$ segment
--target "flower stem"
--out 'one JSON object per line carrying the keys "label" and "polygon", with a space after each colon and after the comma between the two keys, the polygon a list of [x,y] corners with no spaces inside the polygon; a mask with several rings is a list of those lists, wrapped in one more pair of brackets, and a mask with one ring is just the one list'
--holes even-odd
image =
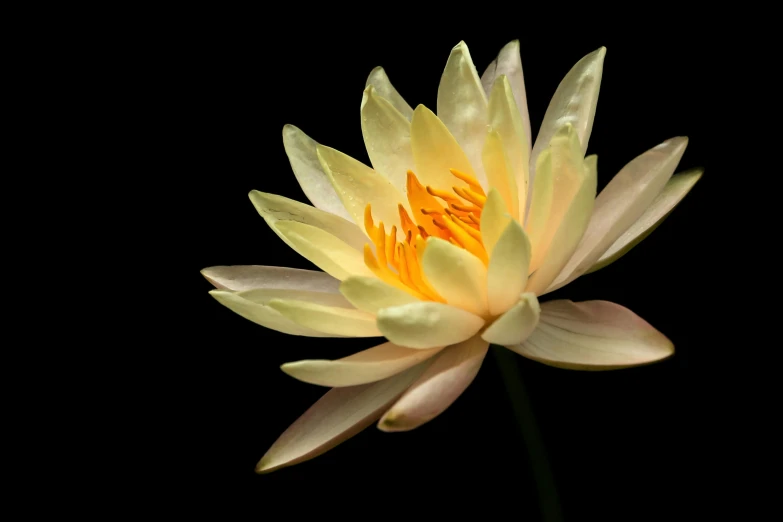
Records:
{"label": "flower stem", "polygon": [[563,519],[553,476],[534,414],[519,369],[517,360],[519,356],[504,347],[493,345],[492,348],[498,364],[512,408],[518,429],[527,448],[537,489],[542,520],[546,522],[562,522]]}

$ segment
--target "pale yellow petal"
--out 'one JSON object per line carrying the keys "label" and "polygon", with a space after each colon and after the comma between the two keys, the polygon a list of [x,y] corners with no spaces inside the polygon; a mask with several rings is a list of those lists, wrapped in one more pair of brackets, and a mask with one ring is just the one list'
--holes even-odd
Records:
{"label": "pale yellow petal", "polygon": [[528,271],[531,254],[531,247],[530,242],[522,226],[517,221],[511,220],[497,242],[491,256],[487,272],[487,289],[490,315],[496,316],[506,311],[517,303],[526,286],[528,279]]}
{"label": "pale yellow petal", "polygon": [[587,271],[601,256],[644,212],[652,203],[671,177],[687,146],[687,138],[677,137],[666,141],[632,160],[617,174],[597,197],[591,218],[582,240],[571,258],[551,286],[549,291],[559,288],[572,281]]}
{"label": "pale yellow petal", "polygon": [[439,352],[442,348],[422,349],[405,348],[389,342],[377,346],[338,360],[305,360],[283,364],[280,368],[287,374],[301,381],[317,385],[334,387],[353,386],[376,382],[397,374],[428,359]]}
{"label": "pale yellow petal", "polygon": [[482,261],[466,250],[440,238],[428,237],[422,260],[422,268],[429,283],[436,292],[445,299],[448,304],[461,308],[475,314],[482,316],[488,312],[487,291],[487,269]]}
{"label": "pale yellow petal", "polygon": [[279,221],[295,221],[316,227],[338,238],[358,251],[362,251],[367,238],[362,229],[354,223],[335,215],[285,197],[253,190],[249,193],[249,197],[256,210],[277,235],[293,248],[291,244],[277,229],[275,224]]}
{"label": "pale yellow petal", "polygon": [[504,147],[504,143],[499,133],[495,130],[490,129],[487,134],[483,154],[483,162],[488,182],[488,186],[494,188],[499,192],[505,203],[508,212],[514,219],[518,219],[519,213],[519,204],[516,180],[510,166]]}
{"label": "pale yellow petal", "polygon": [[351,337],[371,337],[382,336],[375,324],[375,316],[359,310],[323,305],[302,301],[298,301],[287,299],[272,299],[266,305],[273,308],[292,321],[307,328],[322,332]]}
{"label": "pale yellow petal", "polygon": [[379,429],[389,432],[409,431],[426,423],[445,411],[464,391],[472,382],[476,376],[486,355],[489,344],[476,335],[467,341],[448,347],[435,357],[431,364],[419,378],[383,416],[378,423]]}
{"label": "pale yellow petal", "polygon": [[516,106],[518,108],[523,127],[524,135],[527,139],[526,147],[529,155],[532,144],[532,137],[528,111],[523,71],[520,54],[519,40],[514,40],[503,47],[498,56],[485,71],[481,78],[482,85],[488,98],[495,83],[502,76],[506,76],[511,86]]}
{"label": "pale yellow petal", "polygon": [[[525,222],[525,229],[530,240],[533,251],[533,255],[537,257],[536,261],[540,264],[540,259],[542,259],[545,252],[542,246],[544,236],[547,229],[548,219],[553,202],[554,182],[554,175],[552,167],[552,156],[551,149],[546,149],[537,157],[537,172],[536,181],[532,186],[532,195],[527,216]],[[531,260],[531,269],[535,269],[532,265]]]}
{"label": "pale yellow petal", "polygon": [[295,251],[332,276],[340,280],[342,280],[352,275],[371,277],[373,273],[365,266],[363,254],[336,237],[316,227],[294,221],[277,221],[273,227]]}
{"label": "pale yellow petal", "polygon": [[450,190],[450,187],[468,187],[468,184],[452,175],[449,169],[455,169],[467,175],[475,177],[474,169],[464,152],[442,121],[431,111],[422,105],[418,105],[415,109],[411,125],[413,153],[416,167],[415,174],[423,185],[442,190]]}
{"label": "pale yellow petal", "polygon": [[666,358],[673,354],[674,346],[666,337],[631,311],[619,305],[605,301],[589,301],[578,303],[566,300],[556,300],[542,304],[538,327],[522,344],[508,347],[521,355],[546,364],[563,368],[583,370],[607,370],[624,368],[652,363]]}
{"label": "pale yellow petal", "polygon": [[571,257],[587,227],[595,200],[597,179],[596,162],[596,156],[592,155],[584,159],[586,176],[582,184],[572,202],[551,242],[543,261],[538,269],[530,277],[526,290],[539,296],[545,294],[546,290]]}
{"label": "pale yellow petal", "polygon": [[377,91],[379,95],[389,101],[406,119],[411,120],[413,115],[413,110],[393,86],[390,81],[387,75],[382,67],[376,67],[371,72],[366,82],[366,87],[372,85]]}
{"label": "pale yellow petal", "polygon": [[252,302],[230,291],[213,290],[209,292],[217,301],[242,317],[260,325],[286,334],[313,337],[345,337],[339,334],[329,334],[304,327],[291,321],[269,306]]}
{"label": "pale yellow petal", "polygon": [[409,120],[404,116],[387,100],[377,94],[371,84],[364,91],[361,108],[361,126],[365,145],[374,170],[388,179],[402,195],[406,192],[407,171],[415,168],[411,143],[411,125]]}
{"label": "pale yellow petal", "polygon": [[[388,180],[360,162],[334,149],[318,145],[317,152],[323,168],[332,181],[345,206],[357,225],[364,227],[364,214],[367,204],[371,204],[373,217],[377,221],[381,221],[387,224],[397,223],[399,219],[398,204],[402,204],[410,214],[410,210],[406,198]],[[398,231],[398,239],[403,240],[402,234]]]}
{"label": "pale yellow petal", "polygon": [[535,173],[533,169],[538,155],[549,146],[550,139],[565,125],[569,124],[573,125],[582,148],[582,158],[586,152],[593,124],[601,81],[606,48],[602,47],[582,58],[567,74],[559,85],[547,109],[532,150],[530,182],[534,183]]}
{"label": "pale yellow petal", "polygon": [[703,173],[703,169],[697,168],[674,175],[669,181],[662,191],[639,219],[621,235],[586,273],[595,271],[612,263],[624,255],[651,233],[665,220],[677,204],[684,198],[699,179]]}
{"label": "pale yellow petal", "polygon": [[318,292],[327,292],[335,294],[339,294],[340,281],[323,272],[283,267],[251,265],[237,265],[233,266],[216,266],[203,269],[200,273],[218,289],[237,291],[268,288],[279,288],[293,290],[306,290]]}
{"label": "pale yellow petal", "polygon": [[476,334],[484,324],[484,320],[480,317],[456,307],[436,302],[419,302],[395,307],[387,308],[379,311],[377,317],[377,326],[386,338],[398,345],[413,348],[430,348],[458,343],[466,340]]}
{"label": "pale yellow petal", "polygon": [[[517,107],[509,80],[506,76],[500,76],[496,81],[491,93],[488,107],[490,127],[499,133],[512,176],[515,202],[514,217],[518,218],[520,214],[519,208],[523,209],[526,202],[529,183],[529,174],[530,140],[529,135],[525,135],[525,124]],[[485,163],[488,178],[491,185],[491,175]]]}
{"label": "pale yellow petal", "polygon": [[517,303],[509,309],[484,331],[481,338],[490,343],[503,346],[510,346],[519,344],[529,337],[539,323],[540,307],[536,295],[528,292],[523,294]]}
{"label": "pale yellow petal", "polygon": [[351,218],[334,188],[321,166],[316,154],[316,148],[318,144],[298,128],[292,125],[285,125],[283,129],[283,139],[285,151],[288,157],[293,171],[303,191],[314,206],[322,210],[347,219]]}
{"label": "pale yellow petal", "polygon": [[274,443],[256,466],[257,473],[264,473],[299,463],[313,458],[333,448],[372,424],[421,374],[426,367],[426,361],[397,375],[379,382],[357,386],[335,388],[329,391],[292,424]]}
{"label": "pale yellow petal", "polygon": [[357,308],[369,313],[376,314],[380,309],[407,304],[420,301],[409,293],[388,284],[375,277],[351,277],[342,282],[339,289],[343,296]]}
{"label": "pale yellow petal", "polygon": [[[459,144],[474,168],[475,176],[481,185],[486,188],[486,178],[482,166],[482,153],[487,125],[487,98],[465,42],[460,42],[452,50],[441,78],[438,90],[437,109],[438,116],[446,126]],[[452,166],[458,170],[462,169]]]}
{"label": "pale yellow petal", "polygon": [[503,199],[498,190],[493,188],[489,192],[483,209],[481,214],[480,227],[482,242],[487,253],[491,256],[494,248],[501,235],[506,228],[511,219]]}

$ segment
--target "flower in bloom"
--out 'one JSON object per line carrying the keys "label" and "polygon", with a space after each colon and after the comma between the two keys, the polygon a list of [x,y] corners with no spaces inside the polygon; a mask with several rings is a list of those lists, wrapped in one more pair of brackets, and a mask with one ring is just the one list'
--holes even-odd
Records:
{"label": "flower in bloom", "polygon": [[596,198],[596,156],[585,156],[595,113],[605,53],[604,47],[582,58],[563,79],[550,102],[536,140],[532,142],[518,41],[507,44],[480,78],[464,41],[452,49],[438,88],[437,114],[420,104],[414,111],[395,89],[382,68],[370,73],[361,103],[361,127],[372,168],[316,141],[291,124],[283,128],[283,141],[292,169],[313,207],[278,195],[252,191],[249,198],[266,222],[284,242],[323,271],[263,266],[226,266],[204,269],[203,275],[218,288],[210,293],[222,304],[254,323],[291,335],[315,337],[386,337],[386,342],[339,360],[306,360],[284,364],[281,369],[298,380],[332,388],[279,437],[259,463],[257,471],[265,472],[311,459],[375,422],[384,431],[407,431],[422,425],[448,408],[476,377],[491,342],[545,364],[571,369],[606,370],[648,364],[672,355],[674,345],[662,334],[627,308],[605,301],[538,300],[582,275],[612,263],[648,235],[689,191],[701,175],[700,169],[672,175],[688,143],[684,136],[667,140],[629,162]]}

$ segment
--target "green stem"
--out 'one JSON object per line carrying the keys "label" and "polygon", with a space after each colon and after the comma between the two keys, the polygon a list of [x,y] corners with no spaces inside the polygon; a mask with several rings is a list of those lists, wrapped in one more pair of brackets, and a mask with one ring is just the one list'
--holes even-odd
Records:
{"label": "green stem", "polygon": [[517,360],[519,356],[504,347],[492,345],[492,347],[511,403],[517,426],[527,448],[537,489],[542,520],[546,522],[559,522],[563,520],[554,480],[539,430],[519,369]]}

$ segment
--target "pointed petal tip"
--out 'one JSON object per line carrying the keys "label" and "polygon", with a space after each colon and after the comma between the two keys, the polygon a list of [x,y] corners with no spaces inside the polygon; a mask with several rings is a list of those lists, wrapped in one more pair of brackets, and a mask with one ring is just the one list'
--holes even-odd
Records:
{"label": "pointed petal tip", "polygon": [[254,471],[258,474],[265,474],[275,470],[276,468],[272,467],[266,457],[263,457],[257,464]]}
{"label": "pointed petal tip", "polygon": [[378,429],[384,432],[390,433],[395,432],[407,431],[412,428],[408,428],[404,414],[390,410],[378,421],[377,426]]}

